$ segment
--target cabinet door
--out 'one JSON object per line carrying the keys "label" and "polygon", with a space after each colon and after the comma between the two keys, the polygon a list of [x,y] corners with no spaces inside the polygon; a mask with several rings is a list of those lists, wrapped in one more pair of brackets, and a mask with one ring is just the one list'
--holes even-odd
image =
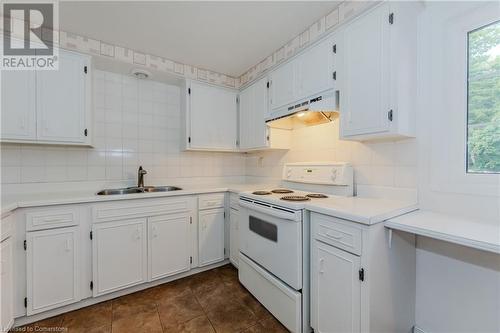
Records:
{"label": "cabinet door", "polygon": [[0,275],[1,287],[0,296],[1,300],[0,325],[0,330],[8,331],[12,326],[14,321],[13,310],[13,301],[14,303],[13,294],[13,266],[12,255],[13,251],[12,244],[12,238],[9,238],[1,242],[0,246],[1,250],[0,253],[1,257],[0,266]]}
{"label": "cabinet door", "polygon": [[230,260],[236,267],[238,266],[239,250],[239,211],[231,207],[230,214]]}
{"label": "cabinet door", "polygon": [[98,296],[139,284],[147,281],[147,258],[146,219],[131,219],[129,220],[118,221],[103,223],[97,223],[92,226],[93,238],[93,279],[94,285],[93,292],[94,296]]}
{"label": "cabinet door", "polygon": [[45,141],[76,143],[85,143],[86,139],[85,130],[88,104],[87,95],[90,94],[86,80],[88,74],[84,72],[87,65],[87,72],[90,70],[88,60],[86,56],[63,50],[59,50],[59,70],[38,71],[36,80],[37,92],[37,132],[38,140]]}
{"label": "cabinet door", "polygon": [[263,78],[245,89],[240,94],[240,149],[251,149],[267,147],[268,146],[267,127],[265,120],[269,113],[268,96],[268,82],[267,78]]}
{"label": "cabinet door", "polygon": [[278,68],[270,74],[270,88],[271,92],[270,101],[271,108],[274,109],[279,108],[287,104],[294,102],[295,98],[295,82],[296,60],[292,60]]}
{"label": "cabinet door", "polygon": [[314,46],[301,55],[297,58],[298,64],[298,71],[297,86],[298,98],[310,97],[311,95],[320,93],[333,88],[334,79],[333,78],[333,61],[334,57],[333,48],[334,43],[332,38],[329,38]]}
{"label": "cabinet door", "polygon": [[155,217],[149,219],[149,276],[150,280],[154,280],[186,271],[190,269],[190,216],[187,214],[174,214]]}
{"label": "cabinet door", "polygon": [[312,289],[311,293],[312,325],[316,332],[328,333],[335,332],[341,332],[345,333],[354,332],[360,332],[360,290],[361,286],[359,280],[360,258],[354,255],[318,241],[314,241],[312,257]]}
{"label": "cabinet door", "polygon": [[240,138],[239,142],[240,146],[240,149],[250,149],[253,147],[252,126],[254,115],[254,91],[255,89],[253,84],[240,92],[239,97],[239,130]]}
{"label": "cabinet door", "polygon": [[78,289],[78,259],[79,255],[78,246],[78,227],[70,227],[50,230],[30,232],[27,233],[27,297],[28,299],[27,314],[30,315],[42,312],[76,302],[80,300]]}
{"label": "cabinet door", "polygon": [[190,134],[190,148],[226,150],[236,150],[237,132],[237,105],[236,100],[238,92],[227,89],[202,84],[195,82],[191,82],[190,105]]}
{"label": "cabinet door", "polygon": [[214,209],[199,211],[199,266],[204,266],[224,260],[224,208],[220,208]]}
{"label": "cabinet door", "polygon": [[342,58],[341,77],[342,86],[340,92],[341,100],[340,104],[341,114],[341,126],[342,136],[350,136],[388,131],[389,127],[389,122],[387,114],[389,110],[389,87],[390,35],[388,18],[389,10],[388,4],[378,7],[348,24],[345,28],[341,44],[338,48]]}
{"label": "cabinet door", "polygon": [[35,71],[26,70],[14,71],[6,71],[1,71],[1,138],[5,140],[36,140],[36,123],[35,92]]}

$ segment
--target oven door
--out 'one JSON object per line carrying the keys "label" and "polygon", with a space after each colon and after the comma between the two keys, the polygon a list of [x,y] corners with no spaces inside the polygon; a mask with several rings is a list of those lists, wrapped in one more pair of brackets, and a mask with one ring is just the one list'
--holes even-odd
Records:
{"label": "oven door", "polygon": [[302,289],[302,211],[288,211],[284,209],[274,208],[240,200],[240,251],[252,260],[261,266],[295,290]]}

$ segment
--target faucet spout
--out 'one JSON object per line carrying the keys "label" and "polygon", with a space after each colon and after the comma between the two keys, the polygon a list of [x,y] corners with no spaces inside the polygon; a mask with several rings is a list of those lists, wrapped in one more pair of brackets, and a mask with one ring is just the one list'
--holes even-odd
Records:
{"label": "faucet spout", "polygon": [[140,166],[138,170],[138,185],[136,185],[140,188],[143,188],[144,186],[144,175],[147,174],[147,171],[142,168],[144,167]]}

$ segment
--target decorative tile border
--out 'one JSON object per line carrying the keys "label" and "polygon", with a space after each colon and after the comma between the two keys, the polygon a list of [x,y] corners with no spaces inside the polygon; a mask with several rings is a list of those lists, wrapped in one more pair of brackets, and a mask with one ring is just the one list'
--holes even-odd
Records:
{"label": "decorative tile border", "polygon": [[[147,54],[120,46],[114,45],[68,32],[60,31],[54,35],[55,42],[62,48],[101,57],[110,58],[122,62],[142,66],[157,71],[166,72],[189,79],[193,79],[231,88],[239,88],[239,78],[233,77],[223,74],[177,62],[158,56]],[[16,19],[15,18],[13,24],[24,26],[24,21]],[[3,29],[3,16],[0,16],[0,34]],[[52,31],[42,32],[42,35],[50,36]],[[21,35],[16,37],[22,38]]]}
{"label": "decorative tile border", "polygon": [[242,75],[240,75],[238,88],[254,80],[264,73],[272,68],[276,65],[292,57],[317,39],[332,31],[341,24],[347,20],[357,15],[371,6],[380,2],[378,1],[344,1],[337,8],[314,23],[306,30],[275,51],[274,53],[259,63],[252,67]]}

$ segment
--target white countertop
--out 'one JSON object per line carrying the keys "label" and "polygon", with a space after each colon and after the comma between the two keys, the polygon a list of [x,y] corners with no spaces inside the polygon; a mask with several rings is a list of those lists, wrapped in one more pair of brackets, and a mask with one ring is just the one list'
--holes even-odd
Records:
{"label": "white countertop", "polygon": [[345,219],[369,225],[381,222],[393,217],[401,215],[418,209],[418,205],[414,202],[391,200],[375,198],[353,197],[340,197],[336,196],[304,204],[306,209],[310,211]]}
{"label": "white countertop", "polygon": [[[119,195],[97,196],[94,192],[88,191],[59,192],[23,194],[2,197],[1,208],[2,216],[17,208],[57,205],[64,204],[92,203],[110,201],[164,197],[221,192],[230,192],[237,193],[257,190],[269,187],[263,184],[217,184],[215,185],[189,186],[182,186],[183,190],[168,192],[146,193]],[[417,203],[373,198],[349,197],[333,196],[327,199],[315,200],[305,203],[303,208],[312,211],[365,224],[372,224],[381,222],[385,220],[417,209]]]}
{"label": "white countertop", "polygon": [[67,204],[88,203],[123,200],[153,198],[186,195],[191,195],[207,193],[226,192],[231,192],[238,193],[246,190],[258,188],[265,185],[249,184],[226,184],[224,185],[214,185],[192,186],[182,186],[182,190],[167,192],[145,193],[118,195],[111,195],[99,196],[91,191],[69,191],[65,192],[61,191],[55,192],[8,195],[10,196],[3,195],[1,205],[1,214],[3,215],[17,208],[44,206]]}
{"label": "white countertop", "polygon": [[385,222],[385,227],[408,232],[465,246],[495,253],[500,254],[500,223],[496,223],[471,220],[440,213],[422,210],[393,218]]}

